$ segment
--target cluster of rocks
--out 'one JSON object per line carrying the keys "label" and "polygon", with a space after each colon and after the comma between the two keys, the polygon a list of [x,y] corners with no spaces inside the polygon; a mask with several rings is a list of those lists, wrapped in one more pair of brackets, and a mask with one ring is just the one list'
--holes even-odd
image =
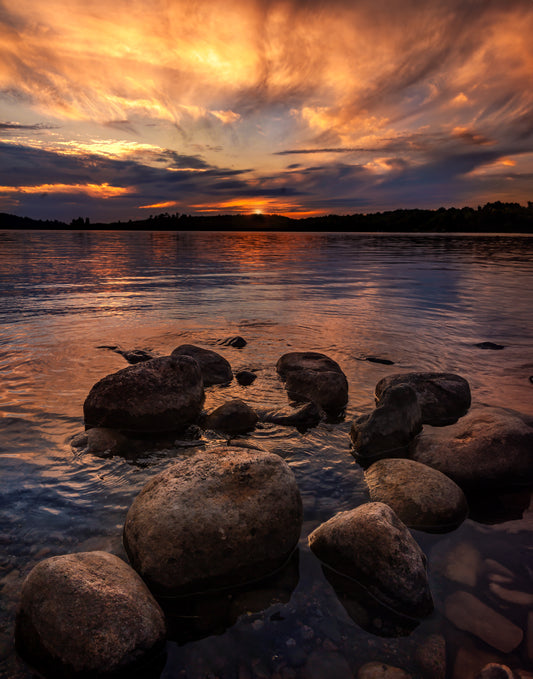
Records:
{"label": "cluster of rocks", "polygon": [[[292,470],[278,455],[226,445],[178,461],[151,479],[136,497],[126,516],[122,540],[132,567],[103,551],[50,558],[34,567],[24,584],[16,625],[18,652],[48,676],[120,676],[160,657],[167,634],[165,618],[157,600],[215,592],[265,578],[285,565],[298,544],[302,523],[302,501]],[[339,513],[315,529],[308,538],[311,551],[319,558],[331,583],[340,578],[356,584],[396,616],[416,621],[434,610],[426,569],[426,558],[408,528],[443,532],[459,526],[469,510],[463,489],[472,480],[490,483],[531,479],[532,424],[516,414],[486,409],[464,416],[471,404],[468,382],[457,375],[442,373],[412,373],[388,376],[376,386],[376,410],[353,420],[351,431],[354,456],[364,468],[371,501],[352,510]],[[342,416],[348,400],[348,382],[338,363],[317,352],[291,352],[281,357],[275,366],[290,399],[301,406],[257,413],[240,399],[231,400],[208,414],[203,411],[206,387],[230,383],[234,376],[229,362],[213,350],[181,344],[170,356],[130,360],[132,365],[97,382],[83,403],[87,438],[97,450],[127,451],[130,434],[179,433],[194,425],[234,435],[250,431],[261,421],[300,427],[315,426],[324,415],[334,421]],[[444,427],[448,437],[419,435],[425,425]],[[361,676],[397,676],[368,667]],[[450,601],[450,619],[461,602]],[[236,338],[228,338],[227,346],[243,346]]]}

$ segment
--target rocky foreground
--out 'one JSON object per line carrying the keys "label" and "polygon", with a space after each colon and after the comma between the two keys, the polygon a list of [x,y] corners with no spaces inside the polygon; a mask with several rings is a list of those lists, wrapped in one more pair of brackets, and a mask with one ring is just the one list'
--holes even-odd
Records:
{"label": "rocky foreground", "polygon": [[[123,541],[131,566],[104,551],[51,557],[35,566],[24,583],[16,623],[16,646],[20,655],[46,677],[121,677],[158,668],[168,633],[168,599],[192,602],[197,594],[216,593],[270,577],[290,562],[299,542],[302,525],[302,502],[293,471],[279,456],[251,448],[224,446],[188,455],[151,479],[131,504],[123,529]],[[455,530],[469,514],[467,495],[472,486],[490,489],[503,485],[530,484],[533,479],[533,421],[519,413],[472,404],[468,381],[451,373],[419,373],[392,374],[376,384],[376,409],[353,420],[350,433],[354,458],[363,467],[370,502],[333,516],[309,534],[309,546],[347,610],[364,628],[383,636],[401,633],[433,611],[433,599],[426,570],[427,559],[410,529],[431,533]],[[154,357],[143,351],[120,352],[132,365],[99,380],[90,391],[83,406],[86,430],[72,444],[92,454],[128,454],[140,436],[186,436],[195,429],[210,429],[231,437],[252,431],[259,421],[306,429],[325,419],[333,426],[343,418],[348,399],[348,382],[339,364],[318,352],[292,352],[280,357],[276,367],[292,405],[280,410],[256,412],[240,399],[231,400],[210,413],[204,411],[205,389],[234,380],[231,364],[214,350],[183,344],[166,357]],[[507,654],[523,644],[523,631],[469,593],[458,591],[445,602],[445,615],[454,624]],[[361,667],[357,679],[410,678],[401,668],[370,662]],[[508,668],[494,664],[478,670],[481,679],[505,676]],[[489,620],[499,615],[493,625],[507,631],[498,639],[475,619]],[[369,598],[380,613],[361,619],[362,602]],[[235,375],[240,384],[250,384],[257,377],[252,370]],[[227,337],[226,346],[243,347],[244,339]],[[427,676],[444,679],[443,669],[436,665]]]}

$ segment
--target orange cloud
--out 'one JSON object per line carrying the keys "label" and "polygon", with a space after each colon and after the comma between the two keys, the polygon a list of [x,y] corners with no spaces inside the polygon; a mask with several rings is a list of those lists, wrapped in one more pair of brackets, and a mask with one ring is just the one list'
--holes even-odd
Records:
{"label": "orange cloud", "polygon": [[0,193],[9,194],[46,194],[50,193],[65,194],[85,194],[94,198],[101,198],[106,199],[133,193],[135,189],[122,187],[112,186],[107,183],[101,184],[43,184],[31,186],[0,186]]}

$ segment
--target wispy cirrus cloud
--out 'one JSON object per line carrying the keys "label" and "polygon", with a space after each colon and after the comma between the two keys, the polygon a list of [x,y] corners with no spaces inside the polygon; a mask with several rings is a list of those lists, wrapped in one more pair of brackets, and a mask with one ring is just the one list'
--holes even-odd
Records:
{"label": "wispy cirrus cloud", "polygon": [[[495,199],[527,200],[533,148],[533,91],[530,84],[533,67],[533,5],[530,0],[443,0],[438,4],[420,0],[288,0],[200,0],[194,3],[133,0],[68,0],[21,0],[11,5],[0,0],[0,138],[3,152],[13,160],[15,181],[0,168],[0,182],[4,187],[59,185],[128,187],[129,193],[119,196],[57,192],[55,203],[37,193],[1,193],[20,213],[74,215],[83,208],[91,217],[142,216],[151,207],[175,204],[182,211],[264,209],[296,214],[474,203]],[[42,166],[30,167],[32,154],[36,154]]]}

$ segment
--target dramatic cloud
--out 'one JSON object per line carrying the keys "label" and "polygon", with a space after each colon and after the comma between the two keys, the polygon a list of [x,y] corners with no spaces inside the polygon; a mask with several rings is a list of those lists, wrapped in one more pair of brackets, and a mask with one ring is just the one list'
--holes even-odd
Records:
{"label": "dramatic cloud", "polygon": [[0,1],[0,152],[11,162],[0,165],[0,209],[45,217],[135,218],[146,215],[147,210],[172,209],[183,212],[268,211],[299,215],[406,207],[475,204],[491,199],[527,201],[533,154],[533,42],[533,3],[529,0],[446,0],[436,4],[421,0],[183,0],[117,0],[111,4],[102,0],[19,0],[8,5]]}

